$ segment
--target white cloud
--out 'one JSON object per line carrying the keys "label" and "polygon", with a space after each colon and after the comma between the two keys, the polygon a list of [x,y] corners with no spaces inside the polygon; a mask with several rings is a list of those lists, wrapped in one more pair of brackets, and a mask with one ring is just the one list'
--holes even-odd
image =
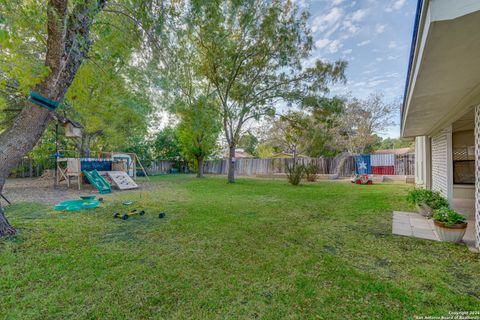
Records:
{"label": "white cloud", "polygon": [[352,21],[348,20],[347,20],[343,22],[343,25],[342,30],[347,30],[351,35],[355,34],[359,31],[359,27],[353,24]]}
{"label": "white cloud", "polygon": [[343,50],[342,53],[345,54],[350,54],[354,51],[351,49],[345,49],[347,50]]}
{"label": "white cloud", "polygon": [[357,46],[364,46],[372,42],[370,41],[372,40],[366,40],[364,41],[363,41],[359,43],[357,43]]}
{"label": "white cloud", "polygon": [[332,41],[328,39],[318,39],[315,43],[316,48],[321,49],[322,49],[329,45]]}
{"label": "white cloud", "polygon": [[385,77],[388,78],[395,78],[400,77],[400,74],[397,72],[387,72],[386,74],[385,72]]}
{"label": "white cloud", "polygon": [[378,86],[379,85],[388,81],[389,80],[383,79],[378,79],[380,80],[369,81],[367,85],[367,87],[371,88],[374,87]]}
{"label": "white cloud", "polygon": [[362,21],[363,19],[367,14],[367,10],[365,9],[360,9],[352,13],[351,18],[352,21],[357,22]]}
{"label": "white cloud", "polygon": [[344,16],[343,10],[337,7],[334,7],[326,14],[315,17],[312,23],[312,32],[324,32],[326,37],[327,37],[334,33],[341,25],[342,20]]}
{"label": "white cloud", "polygon": [[395,0],[391,2],[385,9],[386,12],[398,11],[399,10],[403,7],[406,2],[406,0]]}
{"label": "white cloud", "polygon": [[397,45],[395,41],[390,41],[389,45],[388,46],[389,49],[392,49],[397,47]]}
{"label": "white cloud", "polygon": [[386,25],[384,24],[377,24],[375,27],[375,32],[376,34],[380,34],[384,32],[386,29]]}
{"label": "white cloud", "polygon": [[346,0],[333,0],[332,5],[333,6],[337,6],[344,2]]}
{"label": "white cloud", "polygon": [[333,40],[329,45],[328,49],[330,53],[335,53],[344,46],[343,45],[340,41],[341,40]]}
{"label": "white cloud", "polygon": [[334,40],[326,39],[328,38],[324,38],[322,39],[318,39],[315,43],[316,48],[319,49],[324,49],[328,51],[330,53],[335,53],[343,47],[343,43],[338,39]]}
{"label": "white cloud", "polygon": [[384,59],[380,57],[377,57],[376,60],[378,62],[382,62]]}
{"label": "white cloud", "polygon": [[389,55],[387,58],[389,60],[396,60],[400,57],[398,55],[396,56]]}

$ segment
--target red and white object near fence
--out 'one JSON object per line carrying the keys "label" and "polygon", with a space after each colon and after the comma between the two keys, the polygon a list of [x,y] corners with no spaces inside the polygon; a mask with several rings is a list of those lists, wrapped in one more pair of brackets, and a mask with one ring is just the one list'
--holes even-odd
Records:
{"label": "red and white object near fence", "polygon": [[394,175],[395,173],[395,155],[393,154],[372,154],[371,157],[371,174],[386,175]]}

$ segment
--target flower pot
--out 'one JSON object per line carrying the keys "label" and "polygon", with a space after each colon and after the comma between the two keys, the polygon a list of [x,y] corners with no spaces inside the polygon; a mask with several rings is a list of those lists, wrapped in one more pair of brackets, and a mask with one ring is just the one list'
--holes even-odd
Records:
{"label": "flower pot", "polygon": [[466,231],[467,225],[467,223],[459,223],[452,226],[446,226],[445,223],[436,221],[434,219],[434,227],[436,232],[438,236],[441,241],[452,242],[460,242],[462,239]]}
{"label": "flower pot", "polygon": [[429,207],[426,203],[422,202],[420,203],[416,203],[415,205],[418,212],[420,214],[423,216],[427,217],[431,217],[432,213],[432,208]]}

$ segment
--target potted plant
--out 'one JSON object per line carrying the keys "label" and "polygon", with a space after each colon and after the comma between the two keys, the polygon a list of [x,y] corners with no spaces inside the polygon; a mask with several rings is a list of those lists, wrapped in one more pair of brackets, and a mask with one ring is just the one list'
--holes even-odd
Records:
{"label": "potted plant", "polygon": [[467,224],[466,220],[464,216],[452,210],[447,207],[443,207],[438,209],[433,210],[432,217],[434,221],[434,227],[436,232],[438,236],[441,241],[454,242],[460,242],[466,232]]}
{"label": "potted plant", "polygon": [[432,210],[437,209],[444,207],[448,207],[448,202],[438,191],[434,191],[430,190],[417,188],[411,191],[410,191],[407,197],[407,201],[416,206],[418,212],[422,215],[428,217],[432,216]]}

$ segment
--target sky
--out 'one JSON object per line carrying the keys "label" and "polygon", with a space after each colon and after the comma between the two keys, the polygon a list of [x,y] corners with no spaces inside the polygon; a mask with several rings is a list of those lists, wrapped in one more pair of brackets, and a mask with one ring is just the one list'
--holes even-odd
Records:
{"label": "sky", "polygon": [[[346,85],[336,85],[332,87],[331,94],[344,95],[349,93],[354,97],[365,98],[374,91],[383,92],[386,101],[392,101],[402,98],[404,90],[417,0],[298,0],[300,6],[310,11],[310,26],[314,40],[315,46],[310,63],[316,59],[331,61],[342,59],[348,61],[348,66],[346,72],[347,81]],[[399,115],[395,115],[396,124],[381,135],[387,137],[399,137]]]}

